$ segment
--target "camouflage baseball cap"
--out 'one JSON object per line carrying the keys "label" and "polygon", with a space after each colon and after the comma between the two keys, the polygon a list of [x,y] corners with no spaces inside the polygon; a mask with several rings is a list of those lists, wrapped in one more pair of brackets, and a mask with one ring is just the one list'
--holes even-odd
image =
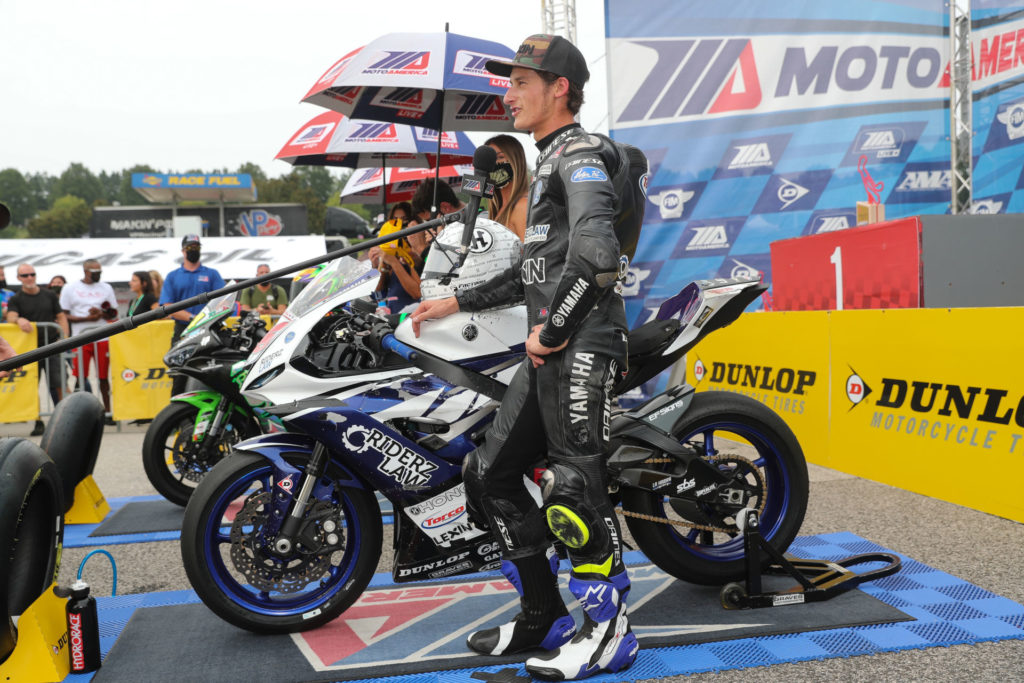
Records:
{"label": "camouflage baseball cap", "polygon": [[520,67],[549,72],[566,78],[571,82],[582,87],[590,77],[585,58],[577,47],[561,36],[546,34],[535,34],[526,38],[519,47],[512,61],[488,60],[485,65],[487,71],[507,78],[514,67]]}

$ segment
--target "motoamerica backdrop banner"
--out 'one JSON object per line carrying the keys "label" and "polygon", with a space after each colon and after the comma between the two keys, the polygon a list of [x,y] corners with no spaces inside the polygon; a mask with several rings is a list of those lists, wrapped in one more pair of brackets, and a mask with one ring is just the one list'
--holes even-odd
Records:
{"label": "motoamerica backdrop banner", "polygon": [[858,163],[864,157],[869,176],[885,185],[881,195],[889,218],[949,212],[950,196],[948,122],[948,9],[942,0],[800,1],[769,3],[756,0],[711,3],[700,0],[606,0],[609,78],[609,125],[614,138],[643,148],[652,164],[645,225],[624,292],[631,327],[647,320],[660,303],[692,279],[759,274],[770,282],[770,242],[854,226],[856,202],[867,198]]}
{"label": "motoamerica backdrop banner", "polygon": [[1019,0],[974,0],[972,4],[972,48],[974,104],[973,117],[975,163],[973,173],[973,211],[980,213],[1024,213],[1024,165],[1022,159],[1024,140],[1024,8]]}

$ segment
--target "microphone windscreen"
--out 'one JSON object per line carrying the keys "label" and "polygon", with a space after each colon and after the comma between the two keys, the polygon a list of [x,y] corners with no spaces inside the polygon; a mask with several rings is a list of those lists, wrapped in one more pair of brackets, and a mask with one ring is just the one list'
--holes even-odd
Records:
{"label": "microphone windscreen", "polygon": [[476,148],[473,157],[473,165],[475,170],[485,175],[489,175],[494,169],[497,163],[497,153],[493,148],[487,145],[482,145]]}

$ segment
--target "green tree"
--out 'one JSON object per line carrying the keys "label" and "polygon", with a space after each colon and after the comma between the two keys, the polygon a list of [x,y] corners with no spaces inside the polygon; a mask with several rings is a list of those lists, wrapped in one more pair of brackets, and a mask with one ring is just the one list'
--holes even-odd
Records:
{"label": "green tree", "polygon": [[11,225],[24,225],[35,213],[35,203],[29,183],[19,170],[11,168],[0,171],[0,201],[7,205],[11,213]]}
{"label": "green tree", "polygon": [[43,173],[34,174],[30,173],[25,176],[29,185],[33,200],[32,216],[51,207],[53,201],[57,196],[54,192],[54,187],[57,181],[56,177]]}
{"label": "green tree", "polygon": [[292,174],[296,175],[300,186],[304,186],[309,188],[314,192],[321,202],[326,204],[330,198],[334,190],[336,182],[327,167],[321,166],[303,166],[293,169]]}
{"label": "green tree", "polygon": [[98,177],[103,190],[102,196],[99,198],[107,205],[112,205],[119,201],[120,190],[122,179],[122,172],[118,171],[110,172],[102,171]]}
{"label": "green tree", "polygon": [[83,199],[90,206],[104,195],[104,190],[99,178],[82,164],[76,162],[71,164],[59,177],[52,191],[52,196],[59,197],[70,195]]}
{"label": "green tree", "polygon": [[69,195],[65,195],[54,202],[53,208],[41,213],[29,221],[28,228],[31,237],[39,238],[79,237],[87,232],[92,211],[88,203],[80,197]]}
{"label": "green tree", "polygon": [[[260,183],[266,182],[268,179],[264,171],[259,165],[252,162],[248,162],[241,164],[235,173],[240,174],[248,174],[252,177],[253,181],[258,187]],[[262,197],[258,198],[262,201]]]}
{"label": "green tree", "polygon": [[150,202],[132,188],[132,175],[136,173],[156,173],[157,171],[151,166],[147,164],[138,164],[126,169],[121,174],[120,183],[117,200],[123,206],[131,206],[144,205]]}

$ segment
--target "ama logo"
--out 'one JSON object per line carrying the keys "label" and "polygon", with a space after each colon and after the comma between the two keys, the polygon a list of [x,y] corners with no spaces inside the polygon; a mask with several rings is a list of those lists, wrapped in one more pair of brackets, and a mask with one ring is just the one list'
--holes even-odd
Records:
{"label": "ama logo", "polygon": [[465,50],[457,50],[455,57],[453,72],[458,75],[482,78],[486,78],[491,86],[505,89],[509,88],[509,79],[491,73],[486,70],[486,62],[490,60],[502,60],[503,58],[491,55]]}
{"label": "ama logo", "polygon": [[499,96],[486,94],[470,94],[464,95],[462,101],[455,113],[455,120],[488,121],[495,121],[508,120],[509,116]]}
{"label": "ama logo", "polygon": [[420,119],[432,103],[435,96],[431,93],[425,95],[424,91],[419,88],[403,87],[405,88],[382,88],[370,101],[370,105],[399,110],[398,116],[409,119]]}
{"label": "ama logo", "polygon": [[772,175],[755,205],[752,213],[773,213],[810,210],[814,208],[832,176],[832,169],[826,170],[815,170],[798,173],[780,174]]}
{"label": "ama logo", "polygon": [[397,130],[395,125],[390,123],[370,122],[364,122],[357,125],[353,131],[346,137],[346,142],[364,142],[379,143],[398,142],[398,137]]}
{"label": "ama logo", "polygon": [[283,226],[280,216],[271,214],[264,210],[260,209],[253,209],[253,210],[242,212],[239,217],[239,230],[245,236],[274,236],[278,235],[282,232]]}
{"label": "ama logo", "polygon": [[866,156],[868,163],[906,163],[925,127],[927,122],[902,122],[897,124],[879,124],[862,126],[858,132],[840,165],[845,166],[857,166],[861,156]]}
{"label": "ama logo", "polygon": [[914,203],[947,203],[951,201],[952,175],[949,162],[944,161],[926,162],[910,163],[906,165],[885,202],[895,204]]}
{"label": "ama logo", "polygon": [[837,231],[856,226],[856,214],[855,210],[839,209],[815,210],[803,230],[801,235],[811,235]]}
{"label": "ama logo", "polygon": [[683,236],[672,254],[672,258],[715,256],[727,255],[744,224],[746,219],[741,217],[735,218],[693,221],[688,224]]}
{"label": "ama logo", "polygon": [[363,69],[362,73],[370,75],[426,75],[429,69],[430,51],[381,51],[368,66]]}
{"label": "ama logo", "polygon": [[754,138],[738,139],[731,141],[712,179],[767,175],[772,173],[778,161],[782,156],[791,137],[791,133]]}
{"label": "ama logo", "polygon": [[320,144],[329,138],[336,125],[335,121],[317,124],[308,126],[295,137],[290,144],[294,146],[312,147]]}

